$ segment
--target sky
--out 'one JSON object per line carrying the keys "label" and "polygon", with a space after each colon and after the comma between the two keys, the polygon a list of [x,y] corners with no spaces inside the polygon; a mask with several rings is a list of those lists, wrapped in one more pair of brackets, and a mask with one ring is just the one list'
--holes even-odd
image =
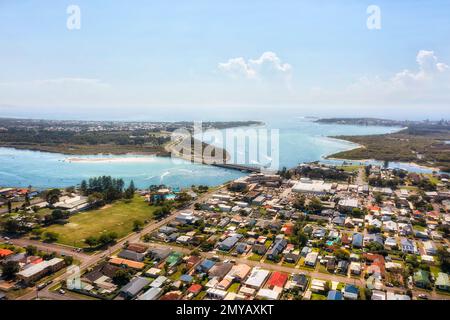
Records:
{"label": "sky", "polygon": [[[402,119],[450,119],[450,0],[325,0],[317,1],[287,0],[167,0],[133,1],[83,0],[0,0],[0,116],[43,118],[193,120],[187,118],[229,119],[254,118],[262,114],[278,113],[311,116],[367,116]],[[72,11],[73,5],[79,10],[79,15]]]}

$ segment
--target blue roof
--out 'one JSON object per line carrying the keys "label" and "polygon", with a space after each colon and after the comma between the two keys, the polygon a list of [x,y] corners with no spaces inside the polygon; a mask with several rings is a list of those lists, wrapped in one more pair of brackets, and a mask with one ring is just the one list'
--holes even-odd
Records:
{"label": "blue roof", "polygon": [[353,293],[354,294],[358,294],[359,290],[356,286],[352,285],[346,285],[345,288],[345,292]]}
{"label": "blue roof", "polygon": [[206,259],[200,264],[200,268],[203,270],[207,270],[206,271],[212,268],[215,264],[215,262],[207,259]]}
{"label": "blue roof", "polygon": [[185,274],[183,275],[178,279],[183,282],[189,283],[193,281],[193,277],[189,275]]}
{"label": "blue roof", "polygon": [[327,300],[343,300],[343,296],[341,292],[340,291],[332,290],[328,292]]}
{"label": "blue roof", "polygon": [[352,243],[353,245],[362,246],[363,242],[363,236],[361,234],[357,233],[355,233],[354,235],[353,233],[353,238]]}

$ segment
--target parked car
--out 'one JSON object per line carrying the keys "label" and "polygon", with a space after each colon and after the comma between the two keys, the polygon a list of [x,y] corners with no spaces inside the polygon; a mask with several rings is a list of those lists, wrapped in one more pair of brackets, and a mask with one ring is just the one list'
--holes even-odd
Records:
{"label": "parked car", "polygon": [[38,291],[39,291],[45,288],[47,285],[46,283],[42,283],[38,285],[36,286],[38,287],[36,287]]}

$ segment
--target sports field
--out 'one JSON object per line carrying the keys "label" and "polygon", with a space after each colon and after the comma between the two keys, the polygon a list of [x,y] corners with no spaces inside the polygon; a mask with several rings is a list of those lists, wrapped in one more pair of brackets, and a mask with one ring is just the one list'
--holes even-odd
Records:
{"label": "sports field", "polygon": [[119,238],[123,237],[133,231],[133,223],[136,219],[141,221],[150,220],[156,207],[150,206],[145,202],[142,197],[135,196],[128,204],[124,201],[118,201],[110,205],[94,210],[78,213],[69,218],[68,224],[62,225],[53,225],[44,229],[44,232],[49,231],[58,233],[59,237],[57,242],[71,246],[82,247],[88,246],[82,241],[90,236],[98,237],[103,233],[112,232],[116,232]]}

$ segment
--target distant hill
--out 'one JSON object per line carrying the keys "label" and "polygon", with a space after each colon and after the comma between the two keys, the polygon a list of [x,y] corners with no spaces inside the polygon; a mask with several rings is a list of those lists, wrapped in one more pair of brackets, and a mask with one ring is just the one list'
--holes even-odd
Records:
{"label": "distant hill", "polygon": [[413,127],[422,126],[420,127],[431,126],[435,127],[438,126],[442,126],[446,127],[450,126],[450,120],[431,121],[427,120],[421,121],[395,120],[388,119],[372,118],[323,118],[316,120],[316,122],[326,124],[335,124],[352,125],[375,126],[388,126],[409,127]]}

